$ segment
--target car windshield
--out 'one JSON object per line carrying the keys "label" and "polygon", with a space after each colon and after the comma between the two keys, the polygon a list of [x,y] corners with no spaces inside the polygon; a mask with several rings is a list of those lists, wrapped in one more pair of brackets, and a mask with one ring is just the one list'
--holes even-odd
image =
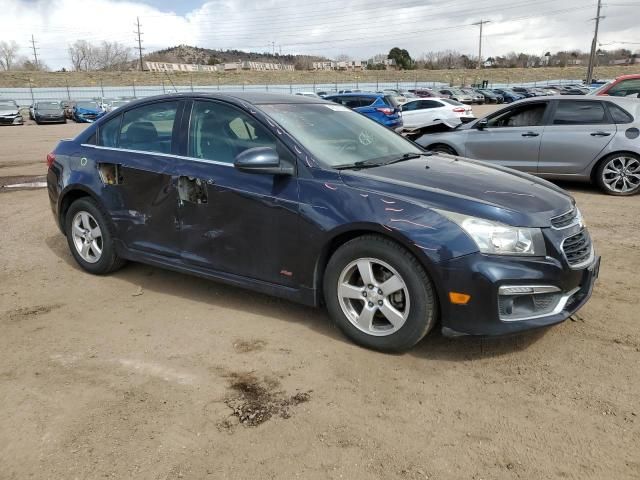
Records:
{"label": "car windshield", "polygon": [[39,110],[60,110],[62,105],[58,102],[38,102],[35,107]]}
{"label": "car windshield", "polygon": [[361,162],[369,164],[381,164],[407,154],[420,154],[424,152],[414,144],[374,121],[341,105],[319,104],[272,104],[259,107],[285,129],[311,153],[317,161],[326,166],[337,167]]}
{"label": "car windshield", "polygon": [[15,101],[11,100],[3,100],[1,101],[0,102],[0,108],[17,108],[17,105]]}
{"label": "car windshield", "polygon": [[97,110],[99,108],[97,103],[95,102],[79,102],[75,105],[79,108],[88,109],[95,109]]}

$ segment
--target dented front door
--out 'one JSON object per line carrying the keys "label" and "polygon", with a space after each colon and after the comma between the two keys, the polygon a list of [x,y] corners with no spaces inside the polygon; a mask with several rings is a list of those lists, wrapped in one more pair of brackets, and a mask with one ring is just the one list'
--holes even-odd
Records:
{"label": "dented front door", "polygon": [[281,285],[295,285],[297,281],[294,267],[298,250],[298,189],[296,176],[289,176],[241,172],[233,167],[234,156],[248,148],[267,146],[274,148],[293,163],[296,159],[261,122],[243,110],[223,102],[195,100],[189,118],[187,146],[184,164],[178,183],[180,229],[182,233],[182,258],[186,264]]}
{"label": "dented front door", "polygon": [[222,165],[188,160],[188,173],[179,180],[179,214],[182,237],[182,258],[185,263],[218,271],[282,285],[296,285],[295,258],[299,250],[298,239],[298,216],[297,181],[295,177],[244,173],[237,170],[231,165]]}

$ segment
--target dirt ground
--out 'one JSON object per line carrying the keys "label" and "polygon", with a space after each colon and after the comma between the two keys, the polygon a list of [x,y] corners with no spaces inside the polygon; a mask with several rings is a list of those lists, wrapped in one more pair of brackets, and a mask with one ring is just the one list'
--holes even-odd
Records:
{"label": "dirt ground", "polygon": [[[107,277],[90,276],[76,267],[63,237],[54,224],[45,189],[0,192],[0,479],[91,479],[98,478],[189,479],[218,478],[243,479],[617,479],[640,479],[640,337],[637,289],[640,277],[640,198],[608,198],[589,186],[565,185],[577,198],[603,260],[593,298],[573,319],[543,332],[499,340],[445,339],[436,331],[406,355],[383,355],[354,346],[332,326],[325,312],[192,277],[134,263]],[[59,137],[73,136],[82,125],[0,127],[0,177],[44,174],[44,157]]]}

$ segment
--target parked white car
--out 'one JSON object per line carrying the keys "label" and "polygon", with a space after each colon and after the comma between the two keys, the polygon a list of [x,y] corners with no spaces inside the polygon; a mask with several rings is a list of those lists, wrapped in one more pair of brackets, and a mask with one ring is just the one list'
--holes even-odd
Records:
{"label": "parked white car", "polygon": [[440,123],[444,123],[450,127],[454,127],[458,125],[464,120],[461,119],[474,118],[472,108],[454,100],[441,98],[422,98],[410,101],[401,106],[403,122],[403,128],[408,129],[422,128]]}

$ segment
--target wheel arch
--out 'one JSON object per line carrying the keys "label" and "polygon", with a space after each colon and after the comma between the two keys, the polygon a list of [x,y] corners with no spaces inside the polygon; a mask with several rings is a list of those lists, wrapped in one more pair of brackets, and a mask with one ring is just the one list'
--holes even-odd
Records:
{"label": "wheel arch", "polygon": [[423,251],[419,248],[407,237],[396,230],[389,231],[381,225],[373,224],[368,224],[346,230],[336,231],[328,240],[323,247],[316,261],[314,276],[315,298],[315,302],[318,306],[323,303],[323,289],[322,287],[327,264],[334,253],[343,245],[349,241],[362,236],[373,235],[381,237],[392,241],[405,249],[414,256],[423,267],[430,279],[436,294],[436,299],[439,305],[444,299],[440,283],[437,279],[439,278],[431,261]]}
{"label": "wheel arch", "polygon": [[102,203],[95,193],[83,185],[75,184],[67,187],[62,193],[58,201],[58,221],[62,232],[66,235],[65,229],[66,215],[69,208],[76,200],[85,197],[89,197],[97,203],[100,208],[104,210],[104,207]]}
{"label": "wheel arch", "polygon": [[629,150],[617,150],[612,152],[608,152],[599,157],[592,165],[589,175],[591,182],[596,182],[596,176],[598,169],[603,162],[614,156],[622,154],[631,155],[635,157],[640,158],[640,154],[636,152]]}
{"label": "wheel arch", "polygon": [[449,144],[445,142],[441,141],[437,141],[433,143],[431,143],[424,148],[427,150],[433,150],[431,149],[438,146],[442,146],[452,150],[454,156],[455,155],[459,155],[458,151],[456,148]]}

